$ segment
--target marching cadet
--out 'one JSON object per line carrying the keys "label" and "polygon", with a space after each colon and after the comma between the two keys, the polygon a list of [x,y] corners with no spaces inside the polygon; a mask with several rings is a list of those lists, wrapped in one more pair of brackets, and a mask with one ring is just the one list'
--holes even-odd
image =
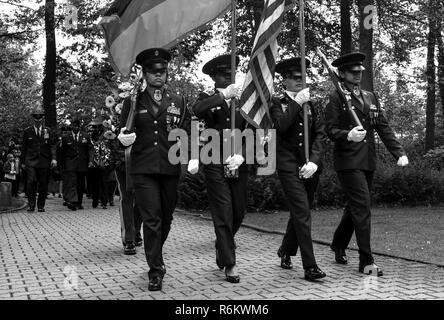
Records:
{"label": "marching cadet", "polygon": [[[319,114],[319,109],[315,101],[310,100],[309,88],[302,89],[301,58],[296,57],[282,61],[276,65],[276,72],[282,75],[286,92],[282,98],[273,98],[270,112],[277,134],[277,152],[276,157],[278,174],[289,205],[290,217],[282,243],[278,251],[278,255],[281,259],[281,267],[285,269],[292,269],[291,256],[295,256],[299,246],[303,265],[305,279],[311,281],[327,276],[317,265],[314,254],[311,233],[311,217],[310,208],[319,179],[320,169],[325,146],[326,136],[324,130],[324,124]],[[304,115],[303,106],[307,102],[309,106],[309,162],[306,163],[304,143]],[[306,58],[306,66],[309,67],[310,61]]]}
{"label": "marching cadet", "polygon": [[177,142],[168,140],[169,131],[179,127],[190,129],[190,117],[184,98],[172,92],[170,88],[166,86],[168,62],[172,59],[169,52],[160,48],[150,48],[138,54],[135,61],[142,66],[147,86],[137,97],[135,119],[135,133],[126,133],[126,123],[130,110],[131,103],[129,99],[125,100],[122,112],[120,124],[121,130],[118,138],[124,147],[132,145],[130,171],[136,198],[136,204],[139,210],[143,223],[143,236],[146,259],[150,269],[148,273],[149,279],[148,290],[153,291],[161,290],[163,278],[166,272],[163,255],[163,246],[168,236],[173,218],[173,213],[177,203],[177,191],[181,168],[180,164],[175,165],[171,164],[168,158],[168,150]]}
{"label": "marching cadet", "polygon": [[60,148],[60,155],[64,170],[63,181],[64,191],[65,189],[64,197],[67,207],[72,210],[83,209],[82,203],[85,190],[85,186],[86,174],[88,170],[89,158],[92,146],[89,135],[80,131],[80,127],[81,123],[79,119],[74,119],[71,124],[71,134],[64,135],[62,138]]}
{"label": "marching cadet", "polygon": [[50,128],[44,126],[44,113],[43,108],[38,107],[32,112],[33,126],[28,127],[23,134],[21,159],[22,167],[26,172],[27,182],[27,189],[26,193],[28,198],[28,212],[34,212],[36,203],[36,194],[38,190],[37,204],[38,212],[44,212],[45,204],[48,188],[49,169],[57,166],[56,155],[56,147],[57,137]]}
{"label": "marching cadet", "polygon": [[[247,202],[247,189],[248,167],[244,162],[244,157],[240,154],[235,154],[227,159],[220,159],[219,164],[210,163],[204,166],[207,190],[216,236],[216,264],[221,269],[225,269],[226,281],[237,284],[240,280],[236,267],[235,242],[234,238],[244,218]],[[224,130],[229,130],[231,126],[230,99],[240,97],[240,85],[231,84],[231,55],[227,54],[216,57],[205,64],[202,71],[213,79],[216,88],[211,94],[200,93],[197,102],[193,107],[193,111],[196,117],[204,121],[207,129],[214,129],[219,132],[221,149],[219,155],[223,154],[222,147],[224,143],[222,139]],[[246,122],[237,109],[235,119],[235,128],[242,130],[246,128]],[[234,169],[238,170],[238,178],[231,178],[226,176],[226,171]],[[236,57],[236,68],[240,58]]]}
{"label": "marching cadet", "polygon": [[355,230],[359,250],[359,272],[367,274],[382,276],[384,271],[374,263],[370,243],[371,224],[370,211],[370,194],[374,172],[376,168],[376,155],[374,131],[376,131],[387,148],[397,160],[397,166],[408,166],[408,159],[403,148],[396,138],[384,115],[380,105],[374,93],[360,89],[360,84],[364,68],[363,63],[366,57],[363,53],[355,52],[341,56],[331,64],[338,69],[340,78],[351,97],[351,103],[362,125],[358,127],[349,114],[348,108],[337,90],[330,93],[329,100],[326,109],[326,126],[327,134],[334,143],[334,166],[343,190],[347,198],[347,202],[341,222],[335,232],[331,247],[335,254],[336,261],[341,264],[347,264],[346,249]]}

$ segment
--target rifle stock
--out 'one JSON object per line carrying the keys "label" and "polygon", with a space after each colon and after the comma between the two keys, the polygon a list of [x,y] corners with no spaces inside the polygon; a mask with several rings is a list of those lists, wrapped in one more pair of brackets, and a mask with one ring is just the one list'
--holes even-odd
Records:
{"label": "rifle stock", "polygon": [[343,101],[345,101],[348,111],[354,122],[356,126],[363,126],[355,111],[354,107],[351,103],[351,94],[345,89],[338,76],[334,70],[333,67],[319,48],[317,48],[317,52],[321,59],[324,65],[327,69],[330,76],[332,82],[339,93]]}
{"label": "rifle stock", "polygon": [[[131,91],[131,102],[130,111],[129,111],[125,126],[126,126],[126,133],[130,133],[134,128],[134,121],[136,110],[137,95],[141,86],[141,73],[137,76],[139,77],[132,90]],[[132,187],[132,182],[130,174],[131,151],[132,147],[130,146],[125,149],[125,162],[126,184],[126,191],[130,191]]]}

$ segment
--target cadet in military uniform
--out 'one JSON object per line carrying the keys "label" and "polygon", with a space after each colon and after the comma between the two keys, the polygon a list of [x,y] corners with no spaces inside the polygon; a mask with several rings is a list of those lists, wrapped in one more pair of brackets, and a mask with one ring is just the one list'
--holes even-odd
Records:
{"label": "cadet in military uniform", "polygon": [[338,68],[340,77],[348,93],[351,97],[351,103],[362,125],[358,126],[353,120],[344,101],[336,90],[330,93],[329,100],[326,109],[326,130],[329,137],[334,143],[334,166],[343,190],[347,199],[347,204],[341,221],[335,232],[331,247],[335,252],[335,260],[341,264],[347,264],[347,259],[345,251],[355,230],[359,250],[359,272],[367,274],[383,275],[382,269],[375,264],[370,245],[371,222],[370,213],[370,194],[374,172],[376,168],[376,155],[374,131],[376,131],[387,148],[398,162],[398,166],[408,166],[408,159],[403,148],[397,140],[385,117],[380,105],[374,93],[360,89],[360,84],[364,68],[363,63],[366,57],[363,53],[355,52],[341,56],[333,62],[333,66]]}
{"label": "cadet in military uniform", "polygon": [[37,208],[39,212],[44,212],[45,204],[48,188],[49,169],[57,166],[56,155],[56,147],[57,137],[50,128],[44,126],[44,112],[42,108],[38,107],[32,112],[33,126],[26,128],[23,134],[21,159],[22,167],[26,172],[27,182],[27,187],[28,207],[27,212],[34,212],[36,203],[36,194],[38,190]]}
{"label": "cadet in military uniform", "polygon": [[[208,196],[216,235],[216,263],[220,269],[225,268],[226,281],[233,283],[241,281],[236,269],[235,241],[234,237],[241,225],[245,214],[247,202],[247,189],[248,167],[244,162],[243,152],[238,150],[238,153],[227,159],[221,159],[219,164],[208,164],[204,166],[204,171]],[[207,129],[216,129],[219,133],[221,150],[218,154],[223,155],[223,131],[231,128],[230,98],[239,98],[240,92],[240,85],[231,84],[231,55],[227,54],[216,57],[205,64],[202,71],[213,79],[215,86],[215,91],[209,94],[202,92],[193,108],[194,115],[204,122]],[[236,108],[235,121],[235,128],[242,130],[246,129],[246,121]],[[224,164],[226,160],[228,169],[238,169],[238,178],[225,178],[224,173]],[[236,57],[236,64],[240,59]]]}
{"label": "cadet in military uniform", "polygon": [[168,158],[168,151],[177,141],[168,141],[169,132],[177,127],[190,128],[190,115],[187,109],[185,99],[175,93],[166,85],[168,63],[171,59],[170,52],[160,48],[151,48],[140,53],[136,58],[136,62],[142,66],[147,86],[137,97],[135,120],[135,133],[126,133],[125,127],[131,104],[129,99],[125,101],[122,112],[120,125],[121,131],[118,138],[124,147],[132,145],[130,171],[136,198],[136,204],[139,210],[143,223],[143,236],[146,259],[150,269],[148,273],[149,279],[148,290],[153,291],[161,290],[163,278],[166,271],[163,255],[163,246],[168,236],[173,218],[173,213],[177,203],[177,190],[181,169],[180,164],[175,165],[171,164]]}
{"label": "cadet in military uniform", "polygon": [[[301,58],[296,57],[282,61],[276,65],[276,72],[282,75],[286,92],[282,98],[273,98],[270,112],[277,134],[277,152],[276,157],[278,174],[289,205],[290,215],[285,235],[277,254],[281,259],[281,267],[285,269],[292,269],[291,256],[295,256],[299,246],[306,280],[310,281],[327,276],[317,265],[314,254],[311,233],[311,220],[310,205],[314,199],[314,195],[319,178],[320,169],[325,146],[326,137],[324,124],[319,113],[319,107],[315,101],[310,101],[309,88],[302,89]],[[309,152],[307,164],[304,146],[304,127],[303,106],[306,102],[309,106]],[[310,62],[307,58],[305,66],[309,67]]]}
{"label": "cadet in military uniform", "polygon": [[85,191],[85,186],[86,174],[88,170],[89,158],[92,145],[89,135],[80,131],[80,119],[73,119],[71,126],[72,130],[71,133],[63,136],[60,147],[60,155],[64,170],[63,183],[65,192],[64,197],[67,207],[72,210],[83,209],[82,203],[83,201],[83,194]]}

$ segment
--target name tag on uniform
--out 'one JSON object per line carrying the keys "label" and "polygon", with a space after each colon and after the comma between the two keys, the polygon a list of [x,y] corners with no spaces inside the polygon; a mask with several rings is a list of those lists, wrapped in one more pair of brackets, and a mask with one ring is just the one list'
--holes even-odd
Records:
{"label": "name tag on uniform", "polygon": [[82,143],[87,143],[87,141],[84,137],[82,140]]}
{"label": "name tag on uniform", "polygon": [[141,110],[139,110],[138,113],[139,114],[147,113],[148,111],[145,109]]}

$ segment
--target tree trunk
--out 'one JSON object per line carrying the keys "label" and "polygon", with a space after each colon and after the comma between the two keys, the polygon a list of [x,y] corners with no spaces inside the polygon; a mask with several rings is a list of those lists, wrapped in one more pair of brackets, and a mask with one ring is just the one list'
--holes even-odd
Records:
{"label": "tree trunk", "polygon": [[254,28],[253,32],[254,36],[252,37],[253,39],[254,40],[256,33],[260,23],[260,21],[262,14],[264,8],[265,2],[264,0],[252,0],[252,4],[254,20]]}
{"label": "tree trunk", "polygon": [[426,117],[426,127],[425,150],[426,152],[434,148],[435,134],[435,123],[436,101],[436,77],[435,54],[435,49],[437,37],[437,21],[435,16],[436,0],[429,0],[429,10],[428,14],[429,18],[429,28],[427,50],[427,68],[426,72],[427,80],[427,94]]}
{"label": "tree trunk", "polygon": [[373,80],[373,19],[371,19],[372,10],[368,10],[369,6],[374,6],[374,0],[358,0],[358,5],[360,17],[359,26],[360,30],[359,43],[360,51],[366,54],[366,59],[364,62],[364,66],[366,69],[363,74],[363,77],[361,85],[364,90],[374,91]]}
{"label": "tree trunk", "polygon": [[43,104],[45,111],[46,125],[54,129],[57,125],[56,116],[56,90],[55,86],[56,78],[56,50],[55,27],[55,20],[54,16],[55,2],[54,0],[46,0],[45,5],[45,21],[46,43],[46,54],[44,71],[43,90]]}
{"label": "tree trunk", "polygon": [[351,0],[340,0],[341,23],[341,55],[351,52],[353,47],[352,44],[352,40],[351,17]]}
{"label": "tree trunk", "polygon": [[437,31],[438,53],[438,82],[440,95],[441,109],[441,115],[442,127],[444,130],[444,43],[442,35],[443,28],[443,24],[441,21],[441,24],[438,33]]}

